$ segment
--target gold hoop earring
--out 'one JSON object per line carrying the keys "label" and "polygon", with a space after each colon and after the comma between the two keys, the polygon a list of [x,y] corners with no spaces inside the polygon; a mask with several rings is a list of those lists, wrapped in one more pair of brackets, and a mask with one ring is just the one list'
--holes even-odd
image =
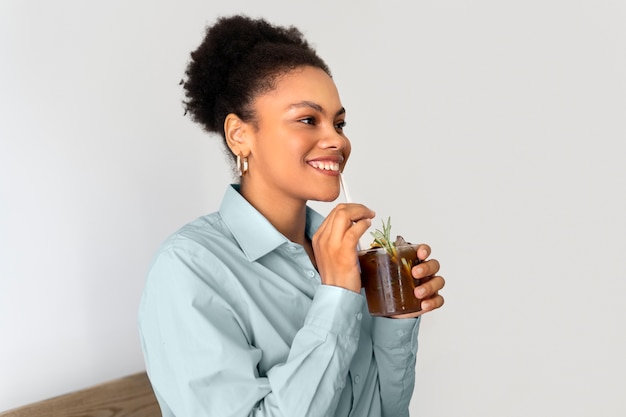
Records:
{"label": "gold hoop earring", "polygon": [[236,166],[237,164],[237,169],[239,176],[243,176],[247,173],[249,168],[248,165],[248,158],[246,157],[242,157],[241,153],[237,155]]}

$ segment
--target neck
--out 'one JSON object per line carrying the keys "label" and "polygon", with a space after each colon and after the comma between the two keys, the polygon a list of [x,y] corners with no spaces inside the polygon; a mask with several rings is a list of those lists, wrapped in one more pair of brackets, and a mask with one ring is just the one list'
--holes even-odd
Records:
{"label": "neck", "polygon": [[270,190],[260,190],[256,187],[246,187],[246,183],[242,182],[240,189],[242,196],[252,205],[282,234],[291,241],[306,246],[308,239],[306,236],[306,201],[291,199],[274,195]]}

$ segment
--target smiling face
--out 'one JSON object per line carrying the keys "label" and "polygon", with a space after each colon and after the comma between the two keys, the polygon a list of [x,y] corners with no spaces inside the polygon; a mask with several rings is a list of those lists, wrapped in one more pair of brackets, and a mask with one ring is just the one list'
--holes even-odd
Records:
{"label": "smiling face", "polygon": [[338,197],[340,189],[339,174],[343,169],[350,153],[350,142],[344,134],[345,112],[333,80],[323,70],[312,67],[301,67],[282,76],[277,80],[275,89],[256,98],[253,103],[256,116],[255,128],[250,124],[246,124],[245,140],[235,152],[241,151],[248,156],[249,173],[242,178],[242,194],[247,197],[270,199],[275,204],[304,204],[307,200],[332,201]]}

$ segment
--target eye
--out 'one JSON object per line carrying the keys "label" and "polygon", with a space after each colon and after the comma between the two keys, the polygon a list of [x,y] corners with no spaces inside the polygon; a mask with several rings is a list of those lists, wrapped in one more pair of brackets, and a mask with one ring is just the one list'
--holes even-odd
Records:
{"label": "eye", "polygon": [[342,121],[337,122],[335,125],[336,130],[339,131],[343,131],[347,123],[345,123],[347,122],[342,120]]}
{"label": "eye", "polygon": [[305,124],[314,125],[316,124],[316,121],[314,117],[304,117],[306,118],[299,119],[299,121]]}

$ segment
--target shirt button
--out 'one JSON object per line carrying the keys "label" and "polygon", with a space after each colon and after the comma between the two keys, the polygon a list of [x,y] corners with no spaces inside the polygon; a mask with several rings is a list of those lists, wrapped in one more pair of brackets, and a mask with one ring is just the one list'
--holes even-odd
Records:
{"label": "shirt button", "polygon": [[362,318],[362,312],[361,314],[360,312],[356,314],[356,318],[357,320],[361,320]]}
{"label": "shirt button", "polygon": [[360,380],[360,376],[358,375],[356,375],[354,379],[354,383],[357,384],[359,384]]}
{"label": "shirt button", "polygon": [[290,251],[295,252],[297,249],[297,247],[293,245],[292,245],[290,246],[289,247]]}
{"label": "shirt button", "polygon": [[315,272],[311,270],[310,269],[307,273],[308,276],[312,278],[313,277],[315,276]]}
{"label": "shirt button", "polygon": [[398,336],[400,337],[404,336],[405,332],[402,330],[398,330],[397,333]]}

